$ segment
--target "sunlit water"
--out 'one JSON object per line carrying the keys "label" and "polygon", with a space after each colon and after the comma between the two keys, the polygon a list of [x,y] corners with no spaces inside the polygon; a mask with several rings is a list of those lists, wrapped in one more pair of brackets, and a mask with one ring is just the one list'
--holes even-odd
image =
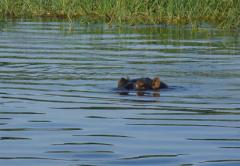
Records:
{"label": "sunlit water", "polygon": [[[2,22],[0,28],[0,165],[13,166],[39,165],[43,166],[114,165],[174,165],[185,166],[195,165],[204,166],[227,165],[236,166],[240,164],[240,38],[238,33],[224,31],[208,28],[202,28],[197,31],[193,31],[189,28],[183,28],[159,26],[129,26],[83,25],[75,23],[53,22],[28,22]],[[139,97],[133,90],[127,95],[121,95],[114,91],[118,79],[124,76],[132,78],[160,76],[163,81],[169,85],[169,89],[160,91],[160,97],[153,96],[151,92]]]}

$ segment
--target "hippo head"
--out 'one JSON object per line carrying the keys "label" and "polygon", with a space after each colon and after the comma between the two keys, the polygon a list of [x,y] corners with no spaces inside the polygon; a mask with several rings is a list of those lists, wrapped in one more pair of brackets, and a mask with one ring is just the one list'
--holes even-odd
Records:
{"label": "hippo head", "polygon": [[143,79],[140,79],[136,81],[135,85],[135,89],[138,90],[147,90],[148,89],[148,85],[147,84]]}
{"label": "hippo head", "polygon": [[118,82],[118,88],[125,88],[129,81],[129,80],[125,78],[121,78]]}

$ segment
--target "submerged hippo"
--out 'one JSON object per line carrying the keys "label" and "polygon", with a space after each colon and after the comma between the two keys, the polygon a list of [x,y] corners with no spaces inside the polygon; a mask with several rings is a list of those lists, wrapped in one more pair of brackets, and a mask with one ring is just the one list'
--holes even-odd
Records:
{"label": "submerged hippo", "polygon": [[156,78],[151,79],[147,77],[148,78],[136,78],[138,79],[121,78],[118,82],[118,89],[121,90],[134,90],[138,91],[153,90],[157,90],[167,88],[169,87],[163,82],[159,80],[161,79],[158,77],[154,77]]}

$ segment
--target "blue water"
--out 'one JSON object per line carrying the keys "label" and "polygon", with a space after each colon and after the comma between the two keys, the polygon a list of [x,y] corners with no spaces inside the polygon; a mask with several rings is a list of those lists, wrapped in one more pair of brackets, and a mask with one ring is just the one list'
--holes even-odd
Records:
{"label": "blue water", "polygon": [[[196,30],[186,27],[148,26],[110,26],[98,24],[86,25],[76,23],[56,22],[19,21],[13,22],[0,22],[0,165],[13,166],[39,165],[43,166],[116,165],[143,165],[214,166],[240,166],[240,41],[239,33],[226,31],[205,27]],[[153,96],[151,92],[139,97],[133,90],[127,95],[119,95],[115,90],[119,78],[128,76],[131,78],[159,76],[171,88],[160,91],[159,97]]]}

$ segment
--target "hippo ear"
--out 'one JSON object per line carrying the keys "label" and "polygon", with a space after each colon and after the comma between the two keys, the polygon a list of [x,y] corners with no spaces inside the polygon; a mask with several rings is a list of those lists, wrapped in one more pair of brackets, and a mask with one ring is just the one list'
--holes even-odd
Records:
{"label": "hippo ear", "polygon": [[118,88],[123,88],[128,82],[128,80],[122,77],[122,78],[119,79],[121,80],[118,80]]}
{"label": "hippo ear", "polygon": [[118,86],[119,86],[123,83],[127,81],[125,78],[121,77],[118,81]]}
{"label": "hippo ear", "polygon": [[127,81],[129,79],[127,79],[123,77],[122,76],[120,80],[123,81]]}

